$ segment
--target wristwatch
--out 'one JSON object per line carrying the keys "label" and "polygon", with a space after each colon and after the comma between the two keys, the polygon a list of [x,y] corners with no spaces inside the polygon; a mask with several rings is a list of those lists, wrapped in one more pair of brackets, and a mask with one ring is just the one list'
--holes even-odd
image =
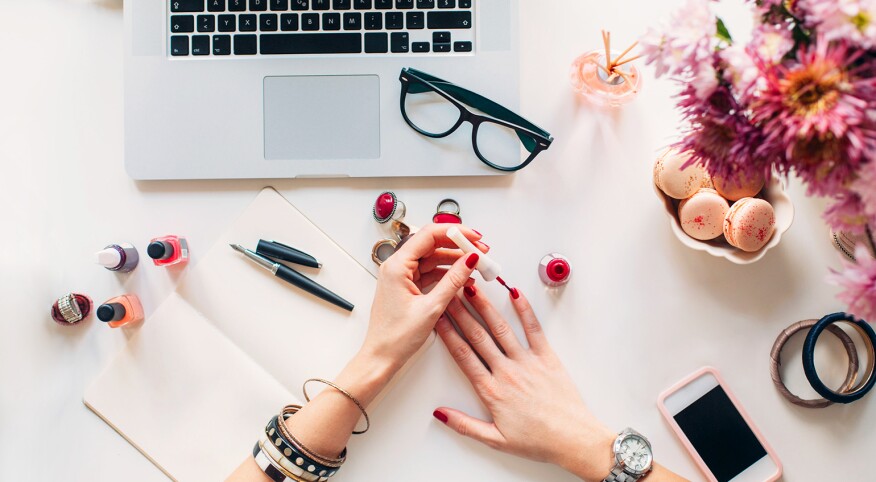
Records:
{"label": "wristwatch", "polygon": [[612,447],[615,463],[610,473],[602,482],[633,482],[645,477],[652,468],[653,458],[652,448],[646,437],[631,428],[625,428],[615,440]]}

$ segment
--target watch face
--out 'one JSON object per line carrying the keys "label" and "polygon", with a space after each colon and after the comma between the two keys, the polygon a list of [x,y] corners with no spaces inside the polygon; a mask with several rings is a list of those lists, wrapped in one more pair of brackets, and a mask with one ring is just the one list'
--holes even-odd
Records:
{"label": "watch face", "polygon": [[621,441],[617,455],[617,459],[630,471],[638,474],[647,471],[651,466],[653,458],[652,451],[649,443],[643,437],[636,435],[629,435]]}

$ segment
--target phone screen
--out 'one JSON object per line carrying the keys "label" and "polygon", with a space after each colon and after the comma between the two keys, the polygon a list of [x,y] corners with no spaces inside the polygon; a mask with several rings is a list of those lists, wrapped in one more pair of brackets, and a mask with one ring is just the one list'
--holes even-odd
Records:
{"label": "phone screen", "polygon": [[720,385],[714,388],[675,415],[674,418],[702,459],[719,482],[727,482],[743,472],[756,462],[768,454]]}

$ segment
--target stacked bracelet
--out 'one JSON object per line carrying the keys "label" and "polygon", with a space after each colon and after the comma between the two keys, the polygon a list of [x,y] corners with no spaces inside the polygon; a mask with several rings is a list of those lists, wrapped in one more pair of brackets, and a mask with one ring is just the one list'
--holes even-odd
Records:
{"label": "stacked bracelet", "polygon": [[366,422],[366,427],[360,431],[352,431],[354,435],[364,434],[370,429],[370,419],[367,412],[359,400],[346,390],[331,382],[323,379],[312,378],[305,381],[302,388],[303,393],[307,402],[311,401],[306,389],[308,382],[315,382],[322,383],[338,391],[354,403],[363,415]]}
{"label": "stacked bracelet", "polygon": [[[868,323],[845,313],[835,313],[821,318],[811,329],[806,338],[803,349],[803,365],[805,374],[813,389],[826,399],[832,402],[846,404],[856,401],[868,393],[876,384],[876,361],[874,357],[876,353],[876,333]],[[814,357],[815,346],[820,335],[823,331],[836,323],[846,323],[857,331],[863,340],[868,356],[868,363],[862,380],[854,387],[846,391],[836,392],[827,387],[818,376],[815,366]]]}

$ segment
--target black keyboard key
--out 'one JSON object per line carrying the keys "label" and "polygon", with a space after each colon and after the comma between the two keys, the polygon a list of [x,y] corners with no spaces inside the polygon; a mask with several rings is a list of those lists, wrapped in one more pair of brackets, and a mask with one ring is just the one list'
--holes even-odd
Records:
{"label": "black keyboard key", "polygon": [[238,12],[242,11],[246,11],[246,0],[229,0],[228,9],[229,11]]}
{"label": "black keyboard key", "polygon": [[433,51],[436,52],[450,52],[451,50],[451,44],[447,43],[434,43],[433,46]]}
{"label": "black keyboard key", "polygon": [[387,12],[385,20],[385,28],[389,30],[396,30],[404,28],[404,16],[402,12]]}
{"label": "black keyboard key", "polygon": [[322,16],[323,30],[330,31],[336,30],[340,30],[341,26],[341,13],[323,13]]}
{"label": "black keyboard key", "polygon": [[171,0],[171,12],[204,12],[204,0]]}
{"label": "black keyboard key", "polygon": [[406,21],[407,29],[423,29],[425,25],[425,16],[424,12],[406,12]]}
{"label": "black keyboard key", "polygon": [[260,22],[260,30],[265,32],[270,31],[277,31],[278,27],[278,14],[261,14],[259,18]]}
{"label": "black keyboard key", "polygon": [[[267,11],[267,4],[269,0],[249,0],[249,11]],[[236,45],[235,48],[236,50]]]}
{"label": "black keyboard key", "polygon": [[317,54],[340,53],[362,53],[362,35],[358,33],[311,33],[309,34],[264,34],[260,36],[261,46],[261,54],[267,55],[278,54]]}
{"label": "black keyboard key", "polygon": [[456,7],[456,3],[455,0],[437,0],[439,9],[451,9]]}
{"label": "black keyboard key", "polygon": [[305,31],[314,31],[319,30],[320,23],[320,19],[319,14],[313,13],[306,14],[301,14],[301,29]]}
{"label": "black keyboard key", "polygon": [[177,36],[171,36],[171,46],[170,48],[172,56],[185,56],[189,55],[189,40],[188,36],[179,35]]}
{"label": "black keyboard key", "polygon": [[280,26],[282,31],[297,31],[299,27],[298,18],[298,14],[282,14],[280,20]]}
{"label": "black keyboard key", "polygon": [[378,30],[382,29],[382,14],[377,12],[371,12],[365,13],[364,20],[364,26],[365,30]]}
{"label": "black keyboard key", "polygon": [[230,55],[231,51],[231,35],[214,35],[213,38],[213,51],[212,51],[214,55]]}
{"label": "black keyboard key", "polygon": [[311,0],[312,8],[313,10],[317,10],[321,11],[325,10],[329,10],[331,6],[330,4],[330,0]]}
{"label": "black keyboard key", "polygon": [[343,18],[343,26],[344,30],[360,30],[362,27],[362,17],[361,13],[355,12],[353,13],[344,13]]}
{"label": "black keyboard key", "polygon": [[190,15],[172,15],[171,18],[171,33],[177,33],[194,32],[194,16]]}
{"label": "black keyboard key", "polygon": [[253,32],[257,30],[257,19],[256,15],[252,14],[239,15],[239,31],[246,32]]}
{"label": "black keyboard key", "polygon": [[413,0],[396,0],[396,4],[395,8],[398,9],[412,9],[414,5],[413,4]]}
{"label": "black keyboard key", "polygon": [[288,10],[289,6],[289,0],[270,0],[270,9],[273,11],[284,11]]}
{"label": "black keyboard key", "polygon": [[215,24],[216,18],[212,15],[199,15],[197,18],[197,28],[198,32],[213,32],[215,29]]}
{"label": "black keyboard key", "polygon": [[396,53],[405,53],[409,52],[409,43],[410,41],[408,32],[392,32],[390,38],[390,48],[391,52]]}
{"label": "black keyboard key", "polygon": [[459,8],[471,8],[472,6],[472,1],[470,0],[458,0],[458,4]]}
{"label": "black keyboard key", "polygon": [[252,34],[248,35],[234,35],[234,55],[255,55],[257,52],[257,42],[258,36]]}
{"label": "black keyboard key", "polygon": [[207,7],[209,12],[224,12],[225,10],[226,0],[208,0],[208,4]]}
{"label": "black keyboard key", "polygon": [[206,35],[194,35],[191,39],[191,49],[192,55],[198,56],[209,55],[210,53],[210,36]]}
{"label": "black keyboard key", "polygon": [[414,42],[412,45],[412,52],[418,53],[429,52],[430,50],[430,43],[428,42]]}
{"label": "black keyboard key", "polygon": [[354,8],[357,10],[370,10],[372,7],[372,0],[353,0],[354,2]]}
{"label": "black keyboard key", "polygon": [[433,31],[432,40],[433,43],[450,43],[451,39],[451,32],[443,31],[438,31],[434,32]]}
{"label": "black keyboard key", "polygon": [[333,5],[333,10],[350,10],[351,8],[351,0],[333,0],[332,6]]}
{"label": "black keyboard key", "polygon": [[365,53],[388,53],[388,33],[365,33]]}
{"label": "black keyboard key", "polygon": [[472,42],[468,41],[461,41],[453,43],[455,53],[456,52],[472,52],[473,48]]}
{"label": "black keyboard key", "polygon": [[291,3],[291,10],[301,11],[308,10],[309,8],[309,1],[307,0],[292,0]]}
{"label": "black keyboard key", "polygon": [[232,32],[236,31],[236,16],[230,14],[218,15],[218,31],[223,32]]}
{"label": "black keyboard key", "polygon": [[417,0],[417,8],[420,9],[430,9],[434,8],[434,0]]}
{"label": "black keyboard key", "polygon": [[375,8],[385,10],[394,8],[393,7],[393,0],[375,0]]}
{"label": "black keyboard key", "polygon": [[428,13],[427,19],[428,29],[468,29],[472,27],[472,15],[471,11],[451,11],[445,12],[433,11]]}

